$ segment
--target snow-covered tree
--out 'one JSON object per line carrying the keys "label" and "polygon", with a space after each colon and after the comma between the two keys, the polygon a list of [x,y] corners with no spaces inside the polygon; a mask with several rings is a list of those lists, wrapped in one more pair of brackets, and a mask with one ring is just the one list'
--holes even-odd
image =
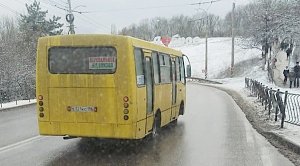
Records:
{"label": "snow-covered tree", "polygon": [[1,18],[0,21],[0,102],[2,102],[4,94],[6,95],[5,101],[28,98],[33,98],[35,91],[35,64],[37,41],[40,36],[57,35],[62,33],[62,24],[59,23],[60,18],[55,16],[50,19],[46,19],[47,11],[42,11],[38,2],[34,0],[33,4],[26,4],[27,14],[21,15],[18,20],[11,18]]}
{"label": "snow-covered tree", "polygon": [[152,40],[156,36],[172,36],[176,34],[180,34],[180,36],[187,37],[201,36],[204,37],[206,33],[206,25],[208,25],[209,31],[208,29],[209,36],[214,36],[218,34],[223,35],[221,27],[222,27],[221,22],[222,22],[219,17],[212,14],[209,14],[206,21],[206,13],[199,13],[191,17],[185,16],[183,15],[175,16],[169,19],[161,17],[154,17],[156,18],[142,20],[139,24],[133,24],[128,27],[123,28],[118,34],[124,35],[128,35],[147,40]]}

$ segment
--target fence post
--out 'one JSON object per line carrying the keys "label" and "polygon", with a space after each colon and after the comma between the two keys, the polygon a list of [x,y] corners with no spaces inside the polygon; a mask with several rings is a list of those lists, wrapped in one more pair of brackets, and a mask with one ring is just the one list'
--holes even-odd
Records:
{"label": "fence post", "polygon": [[284,108],[283,106],[282,115],[281,124],[281,128],[285,127],[284,126],[285,114],[286,116],[285,111],[287,103],[287,101],[288,91],[285,91]]}
{"label": "fence post", "polygon": [[267,86],[264,91],[264,98],[265,110],[267,110],[268,98],[268,93],[269,89],[268,86]]}
{"label": "fence post", "polygon": [[276,93],[276,102],[277,102],[276,106],[275,117],[275,121],[277,121],[278,117],[277,115],[279,111],[278,112],[279,107],[278,109],[279,105],[279,96],[280,98],[279,94],[280,90],[278,89]]}
{"label": "fence post", "polygon": [[272,89],[271,87],[269,92],[268,96],[269,94],[268,105],[268,112],[269,118],[270,120],[271,110],[272,96],[273,94]]}

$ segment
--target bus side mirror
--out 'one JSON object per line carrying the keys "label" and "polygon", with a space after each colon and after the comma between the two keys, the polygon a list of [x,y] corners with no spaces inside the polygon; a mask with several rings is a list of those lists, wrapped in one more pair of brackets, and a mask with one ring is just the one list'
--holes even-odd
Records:
{"label": "bus side mirror", "polygon": [[191,65],[187,65],[186,68],[187,74],[187,78],[190,78],[191,76]]}

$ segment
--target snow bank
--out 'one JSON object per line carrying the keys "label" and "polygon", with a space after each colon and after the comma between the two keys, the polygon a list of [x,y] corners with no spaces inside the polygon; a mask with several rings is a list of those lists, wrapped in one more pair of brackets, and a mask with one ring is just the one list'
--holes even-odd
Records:
{"label": "snow bank", "polygon": [[[216,78],[219,73],[229,68],[231,64],[231,45],[232,39],[227,37],[222,38],[209,38],[208,41],[208,78]],[[192,76],[197,77],[204,78],[204,73],[202,72],[205,68],[205,39],[201,38],[199,45],[185,46],[174,48],[181,51],[188,56],[191,62],[192,68]],[[261,52],[257,49],[244,49],[238,46],[238,40],[236,40],[235,53],[235,63],[250,59],[261,57]]]}

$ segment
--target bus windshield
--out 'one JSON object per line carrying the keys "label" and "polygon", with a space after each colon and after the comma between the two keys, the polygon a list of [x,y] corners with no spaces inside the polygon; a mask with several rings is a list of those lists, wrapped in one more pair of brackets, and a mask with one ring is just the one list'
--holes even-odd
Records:
{"label": "bus windshield", "polygon": [[111,47],[51,47],[48,52],[48,61],[49,69],[50,73],[55,74],[110,74],[115,72],[116,68],[116,63],[117,53],[115,48]]}

